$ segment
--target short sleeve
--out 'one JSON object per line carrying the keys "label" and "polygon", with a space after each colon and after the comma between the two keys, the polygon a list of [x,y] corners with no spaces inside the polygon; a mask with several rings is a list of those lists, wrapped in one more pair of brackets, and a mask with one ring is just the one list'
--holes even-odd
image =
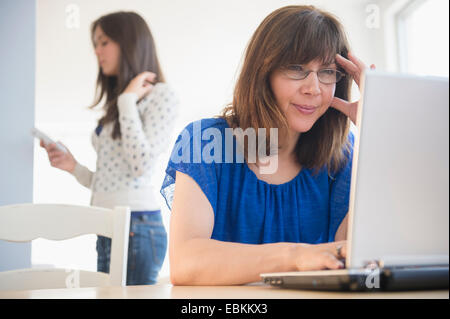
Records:
{"label": "short sleeve", "polygon": [[330,190],[330,216],[329,233],[328,237],[330,242],[334,241],[337,230],[348,212],[349,206],[350,189],[351,181],[352,163],[353,155],[354,137],[353,133],[349,133],[348,140],[350,145],[350,149],[344,151],[346,162],[342,169],[333,177],[331,177],[332,180]]}
{"label": "short sleeve", "polygon": [[191,177],[196,182],[208,199],[215,214],[217,206],[218,186],[218,166],[215,162],[209,163],[205,162],[200,154],[205,142],[201,137],[201,131],[205,128],[201,120],[190,124],[179,134],[172,151],[170,157],[165,173],[166,173],[160,192],[164,198],[169,209],[172,210],[173,197],[176,179],[176,172],[179,171]]}

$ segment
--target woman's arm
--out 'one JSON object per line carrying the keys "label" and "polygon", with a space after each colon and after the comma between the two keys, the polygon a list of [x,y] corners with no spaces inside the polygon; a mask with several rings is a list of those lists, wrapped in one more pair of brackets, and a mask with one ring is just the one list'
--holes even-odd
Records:
{"label": "woman's arm", "polygon": [[255,245],[218,241],[211,239],[214,223],[214,214],[208,199],[194,180],[186,174],[177,171],[170,228],[169,253],[172,283],[176,285],[226,285],[243,284],[260,280],[260,273],[302,270],[335,269],[341,268],[342,264],[336,258],[336,247],[344,242],[316,245],[289,243],[279,243]]}
{"label": "woman's arm", "polygon": [[348,219],[348,212],[345,217],[341,223],[336,233],[335,240],[336,241],[342,241],[347,240]]}

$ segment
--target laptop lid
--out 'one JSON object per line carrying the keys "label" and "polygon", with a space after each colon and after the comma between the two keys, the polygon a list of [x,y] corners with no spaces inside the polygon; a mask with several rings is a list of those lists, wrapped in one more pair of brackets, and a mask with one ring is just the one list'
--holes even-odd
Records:
{"label": "laptop lid", "polygon": [[362,96],[358,109],[357,131],[355,142],[349,212],[348,251],[346,262],[347,268],[361,268],[373,261],[378,261],[382,266],[448,264],[449,244],[449,86],[448,78],[425,77],[384,73],[367,69],[362,85]]}

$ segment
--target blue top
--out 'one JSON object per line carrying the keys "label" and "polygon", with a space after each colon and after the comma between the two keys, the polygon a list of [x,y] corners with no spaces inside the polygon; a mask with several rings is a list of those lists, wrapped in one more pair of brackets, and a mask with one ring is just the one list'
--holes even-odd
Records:
{"label": "blue top", "polygon": [[[303,168],[297,176],[287,183],[274,185],[258,179],[254,172],[244,163],[227,163],[225,159],[227,151],[225,144],[226,136],[225,129],[230,127],[224,119],[212,118],[190,123],[178,137],[166,170],[166,176],[160,191],[171,210],[176,171],[184,173],[193,178],[207,197],[213,209],[215,218],[212,239],[223,241],[253,244],[259,244],[279,242],[290,242],[316,244],[334,241],[336,231],[348,211],[354,136],[350,133],[348,137],[351,145],[351,153],[345,152],[348,162],[333,177],[329,177],[327,167],[322,168],[315,176],[312,170]],[[211,163],[204,154],[215,154],[216,161]],[[234,139],[233,153],[236,149],[236,144]],[[201,152],[193,152],[193,149],[199,150],[201,146]]]}

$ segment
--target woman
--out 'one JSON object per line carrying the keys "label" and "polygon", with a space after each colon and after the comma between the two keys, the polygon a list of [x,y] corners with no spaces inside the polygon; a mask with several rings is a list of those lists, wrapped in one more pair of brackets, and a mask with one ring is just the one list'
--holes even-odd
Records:
{"label": "woman", "polygon": [[[259,273],[302,270],[335,269],[343,267],[341,259],[346,256],[345,237],[350,183],[353,137],[349,132],[348,116],[355,122],[356,104],[348,103],[353,75],[357,81],[365,65],[348,53],[349,47],[342,27],[335,17],[311,6],[288,6],[271,13],[256,30],[248,46],[240,76],[235,88],[233,102],[219,118],[205,119],[188,125],[179,137],[166,170],[166,177],[161,191],[171,209],[171,222],[169,250],[172,283],[179,285],[231,285],[260,281]],[[264,128],[268,138],[271,128],[278,128],[277,165],[275,172],[268,174],[264,173],[266,159],[258,155],[253,163],[248,155],[251,143],[244,144],[246,161],[229,163],[231,149],[235,151],[238,142],[229,147],[227,130],[239,128],[243,130]],[[203,157],[212,150],[209,138],[212,134],[215,139],[222,138],[212,157],[220,161],[199,160],[198,149]],[[270,151],[274,145],[266,143],[258,145]],[[180,150],[188,155],[180,161]]]}
{"label": "woman", "polygon": [[[157,56],[154,41],[146,22],[134,12],[116,12],[101,17],[92,24],[91,35],[99,66],[97,85],[97,98],[92,108],[105,99],[104,112],[92,137],[93,145],[97,153],[96,172],[92,171],[78,163],[70,152],[65,153],[60,151],[53,145],[45,146],[41,141],[41,146],[46,148],[51,165],[73,174],[82,185],[92,189],[91,205],[103,207],[128,206],[132,209],[128,254],[127,285],[154,284],[163,262],[167,246],[167,237],[163,224],[158,200],[151,185],[152,169],[159,154],[165,150],[172,129],[178,103],[172,91],[164,80]],[[97,246],[98,258],[97,271],[109,272],[111,240],[98,235]]]}

